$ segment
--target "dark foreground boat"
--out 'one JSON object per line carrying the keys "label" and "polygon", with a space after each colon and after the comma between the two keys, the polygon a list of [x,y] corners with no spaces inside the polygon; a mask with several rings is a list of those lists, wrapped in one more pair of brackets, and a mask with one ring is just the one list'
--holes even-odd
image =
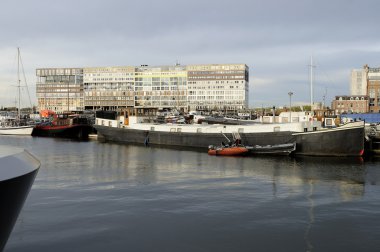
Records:
{"label": "dark foreground boat", "polygon": [[296,150],[296,143],[289,143],[287,144],[265,145],[246,146],[250,154],[254,154],[255,155],[259,154],[268,155],[289,155]]}
{"label": "dark foreground boat", "polygon": [[1,252],[4,248],[19,214],[36,176],[40,165],[39,161],[25,150],[12,148],[5,146],[0,146],[0,226],[0,250]]}
{"label": "dark foreground boat", "polygon": [[58,114],[60,115],[54,115],[53,121],[45,122],[41,123],[35,126],[32,133],[32,136],[52,137],[73,138],[82,140],[83,139],[88,139],[88,135],[92,132],[93,128],[89,123],[87,118],[78,116],[79,115]]}

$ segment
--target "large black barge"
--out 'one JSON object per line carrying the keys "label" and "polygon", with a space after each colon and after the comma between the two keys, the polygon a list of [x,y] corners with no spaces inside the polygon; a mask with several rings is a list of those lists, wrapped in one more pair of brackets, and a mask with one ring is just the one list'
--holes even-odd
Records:
{"label": "large black barge", "polygon": [[127,117],[119,116],[114,118],[110,117],[103,118],[98,116],[94,126],[98,133],[98,139],[102,141],[108,141],[127,144],[139,144],[163,146],[179,148],[189,148],[207,151],[209,145],[217,145],[226,140],[223,134],[232,138],[233,132],[239,132],[243,145],[270,145],[287,144],[296,142],[296,148],[294,155],[325,156],[362,156],[364,152],[364,142],[365,136],[364,123],[360,122],[356,122],[339,127],[327,129],[318,127],[318,122],[311,121],[294,123],[276,124],[238,125],[199,125],[159,124],[143,123],[131,116]]}

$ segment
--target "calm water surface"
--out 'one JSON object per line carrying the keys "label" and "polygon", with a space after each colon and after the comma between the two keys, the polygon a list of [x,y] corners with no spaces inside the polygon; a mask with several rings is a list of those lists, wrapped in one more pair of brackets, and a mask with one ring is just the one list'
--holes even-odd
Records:
{"label": "calm water surface", "polygon": [[5,251],[193,251],[380,251],[380,160],[373,159],[368,161],[354,158],[303,158],[277,157],[219,157],[209,156],[205,153],[158,148],[120,145],[93,141],[83,142],[50,138],[10,137],[2,136],[0,144],[24,147],[37,157],[42,164],[34,184],[7,244]]}

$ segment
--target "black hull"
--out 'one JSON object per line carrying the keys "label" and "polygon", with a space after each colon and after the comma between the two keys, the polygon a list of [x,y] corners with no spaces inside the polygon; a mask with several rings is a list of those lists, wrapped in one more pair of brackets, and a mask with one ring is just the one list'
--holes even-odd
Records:
{"label": "black hull", "polygon": [[70,138],[83,140],[88,139],[89,134],[93,131],[93,130],[92,126],[88,125],[71,125],[69,126],[60,126],[54,127],[56,126],[47,127],[43,126],[41,127],[37,126],[33,129],[32,136],[49,137]]}
{"label": "black hull", "polygon": [[[190,133],[174,132],[146,131],[133,129],[108,127],[106,126],[94,125],[94,126],[98,133],[98,140],[108,141],[129,144],[140,144],[142,145],[147,144],[146,140],[149,140],[148,144],[154,146],[165,146],[190,148],[208,151],[208,145],[219,145],[223,142],[226,142],[226,138],[220,133]],[[269,133],[240,133],[243,145],[263,145],[267,144],[290,143],[294,138],[291,134],[291,132],[271,132]],[[228,138],[232,140],[232,134],[225,134]]]}
{"label": "black hull", "polygon": [[351,128],[339,128],[331,129],[324,131],[319,131],[293,134],[295,137],[297,146],[295,153],[297,155],[322,156],[362,156],[364,153],[365,146],[364,148],[365,132],[364,127],[353,127]]}
{"label": "black hull", "polygon": [[1,252],[4,248],[23,205],[32,185],[37,174],[40,163],[27,152],[23,151],[18,153],[0,158],[0,218],[0,250]]}
{"label": "black hull", "polygon": [[[295,133],[290,131],[280,132],[254,133],[240,133],[242,144],[247,146],[264,145],[274,145],[287,144],[296,142],[296,149],[293,153],[297,155],[324,156],[362,156],[364,149],[364,127],[348,128],[340,130],[333,129],[319,132]],[[177,148],[184,148],[199,149],[203,151],[207,151],[209,145],[220,145],[222,141],[227,142],[222,134],[214,133],[192,133],[172,132],[146,131],[134,129],[108,127],[106,126],[94,125],[98,133],[98,140],[115,142],[127,144],[135,144],[172,147]],[[232,134],[226,134],[228,138],[232,139]]]}
{"label": "black hull", "polygon": [[246,146],[246,147],[251,155],[289,155],[293,152],[294,152],[296,148],[296,144],[295,143],[291,143],[291,144],[268,145],[260,146],[262,145],[250,146]]}

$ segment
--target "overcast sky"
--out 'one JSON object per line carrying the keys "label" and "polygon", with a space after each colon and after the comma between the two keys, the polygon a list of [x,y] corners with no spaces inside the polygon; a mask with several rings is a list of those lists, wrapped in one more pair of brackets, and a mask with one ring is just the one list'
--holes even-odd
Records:
{"label": "overcast sky", "polygon": [[[289,105],[288,91],[293,91],[292,103],[310,103],[309,67],[311,55],[315,62],[314,101],[322,101],[326,92],[326,103],[329,104],[335,95],[349,94],[349,80],[351,70],[367,64],[371,67],[380,67],[380,34],[379,30],[380,18],[380,0],[232,0],[134,0],[63,0],[2,0],[0,20],[0,106],[14,105],[17,95],[17,47],[20,47],[24,69],[32,103],[36,104],[35,69],[49,67],[66,67],[148,65],[171,65],[178,61],[183,64],[244,63],[250,67],[249,107],[273,106]],[[28,103],[26,92],[23,91],[23,102],[27,107]]]}

